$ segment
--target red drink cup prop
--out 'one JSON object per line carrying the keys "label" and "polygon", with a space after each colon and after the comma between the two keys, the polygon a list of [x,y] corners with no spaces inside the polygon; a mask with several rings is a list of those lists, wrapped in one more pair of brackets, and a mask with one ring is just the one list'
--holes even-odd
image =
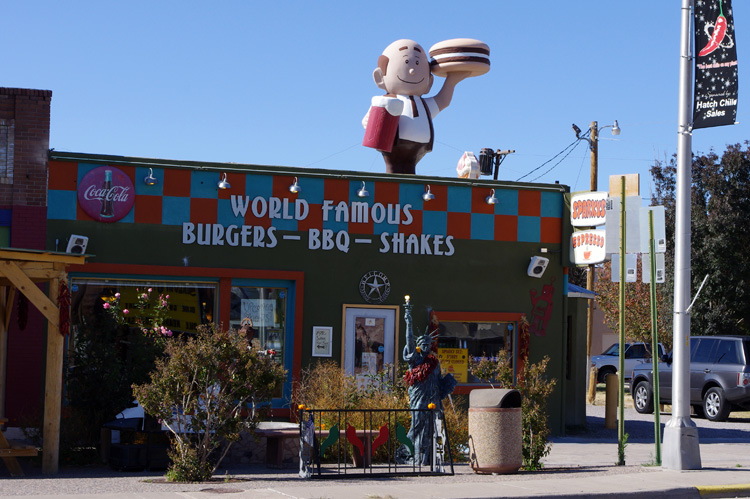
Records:
{"label": "red drink cup prop", "polygon": [[372,105],[369,112],[365,134],[363,141],[364,146],[369,147],[386,152],[391,152],[396,135],[400,116],[403,109],[403,102],[397,98],[380,96],[372,97]]}

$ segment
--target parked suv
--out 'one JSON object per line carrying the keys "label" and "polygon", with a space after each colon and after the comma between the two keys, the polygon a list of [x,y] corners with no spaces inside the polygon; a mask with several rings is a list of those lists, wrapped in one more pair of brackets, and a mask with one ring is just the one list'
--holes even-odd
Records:
{"label": "parked suv", "polygon": [[[750,336],[691,336],[690,341],[690,403],[698,417],[705,417],[712,421],[725,421],[735,407],[750,408]],[[641,413],[652,413],[654,409],[652,390],[652,363],[637,365],[633,372],[630,388],[636,410]],[[659,389],[660,403],[672,404],[672,360],[670,354],[665,363],[659,363]]]}
{"label": "parked suv", "polygon": [[[598,372],[597,379],[598,383],[604,383],[605,379],[608,374],[616,374],[619,366],[619,342],[612,345],[600,355],[592,356],[592,364],[597,367]],[[644,343],[625,343],[624,360],[625,379],[628,379],[636,365],[646,362],[650,362],[651,356],[651,345]],[[666,354],[664,346],[660,343],[658,347],[660,358],[663,358]]]}

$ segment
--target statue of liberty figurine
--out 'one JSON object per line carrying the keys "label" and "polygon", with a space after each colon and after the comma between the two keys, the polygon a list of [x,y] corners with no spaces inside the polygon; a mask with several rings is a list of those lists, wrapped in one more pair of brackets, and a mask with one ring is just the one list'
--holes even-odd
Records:
{"label": "statue of liberty figurine", "polygon": [[[403,378],[408,387],[408,392],[412,417],[411,427],[407,436],[414,444],[414,464],[429,465],[432,450],[433,424],[437,410],[442,417],[442,400],[452,392],[457,383],[452,374],[442,375],[437,355],[437,330],[430,332],[428,327],[424,335],[414,338],[411,314],[412,304],[406,295],[405,311],[406,335],[406,344],[403,351],[403,359],[407,362],[409,369]],[[432,409],[432,411],[417,411],[417,409]]]}

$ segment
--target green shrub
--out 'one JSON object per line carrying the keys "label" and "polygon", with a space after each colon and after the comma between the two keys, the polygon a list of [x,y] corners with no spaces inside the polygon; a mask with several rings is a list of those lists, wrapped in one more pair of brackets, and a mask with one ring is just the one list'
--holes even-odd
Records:
{"label": "green shrub", "polygon": [[233,442],[239,439],[242,431],[254,429],[265,411],[265,405],[281,387],[285,379],[285,371],[267,352],[253,347],[244,333],[224,331],[213,325],[200,327],[194,338],[174,338],[166,342],[165,357],[158,359],[149,383],[133,386],[134,394],[147,413],[161,420],[173,435],[171,452],[172,464],[167,475],[181,481],[201,481],[209,479]]}
{"label": "green shrub", "polygon": [[500,351],[497,360],[482,358],[477,361],[470,360],[469,368],[472,374],[482,381],[488,383],[497,388],[516,388],[521,392],[522,400],[523,468],[527,470],[537,470],[543,467],[541,459],[550,453],[551,447],[549,436],[548,414],[546,400],[553,390],[557,380],[547,378],[546,373],[549,357],[545,356],[541,361],[535,364],[529,362],[525,355],[519,360],[522,365],[519,372],[516,385],[513,384],[513,367],[505,352]]}

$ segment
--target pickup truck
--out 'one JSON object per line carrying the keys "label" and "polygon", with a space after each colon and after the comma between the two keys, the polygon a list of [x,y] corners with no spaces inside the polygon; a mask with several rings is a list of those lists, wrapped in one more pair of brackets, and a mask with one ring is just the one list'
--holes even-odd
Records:
{"label": "pickup truck", "polygon": [[[593,356],[591,360],[593,365],[598,369],[597,380],[598,383],[604,383],[605,379],[608,374],[616,374],[619,366],[619,343],[615,343],[605,350],[601,355]],[[634,343],[625,343],[624,360],[625,379],[630,379],[633,369],[639,364],[651,361],[651,345],[640,342]],[[664,346],[660,343],[658,345],[660,359],[664,358],[666,354]]]}

